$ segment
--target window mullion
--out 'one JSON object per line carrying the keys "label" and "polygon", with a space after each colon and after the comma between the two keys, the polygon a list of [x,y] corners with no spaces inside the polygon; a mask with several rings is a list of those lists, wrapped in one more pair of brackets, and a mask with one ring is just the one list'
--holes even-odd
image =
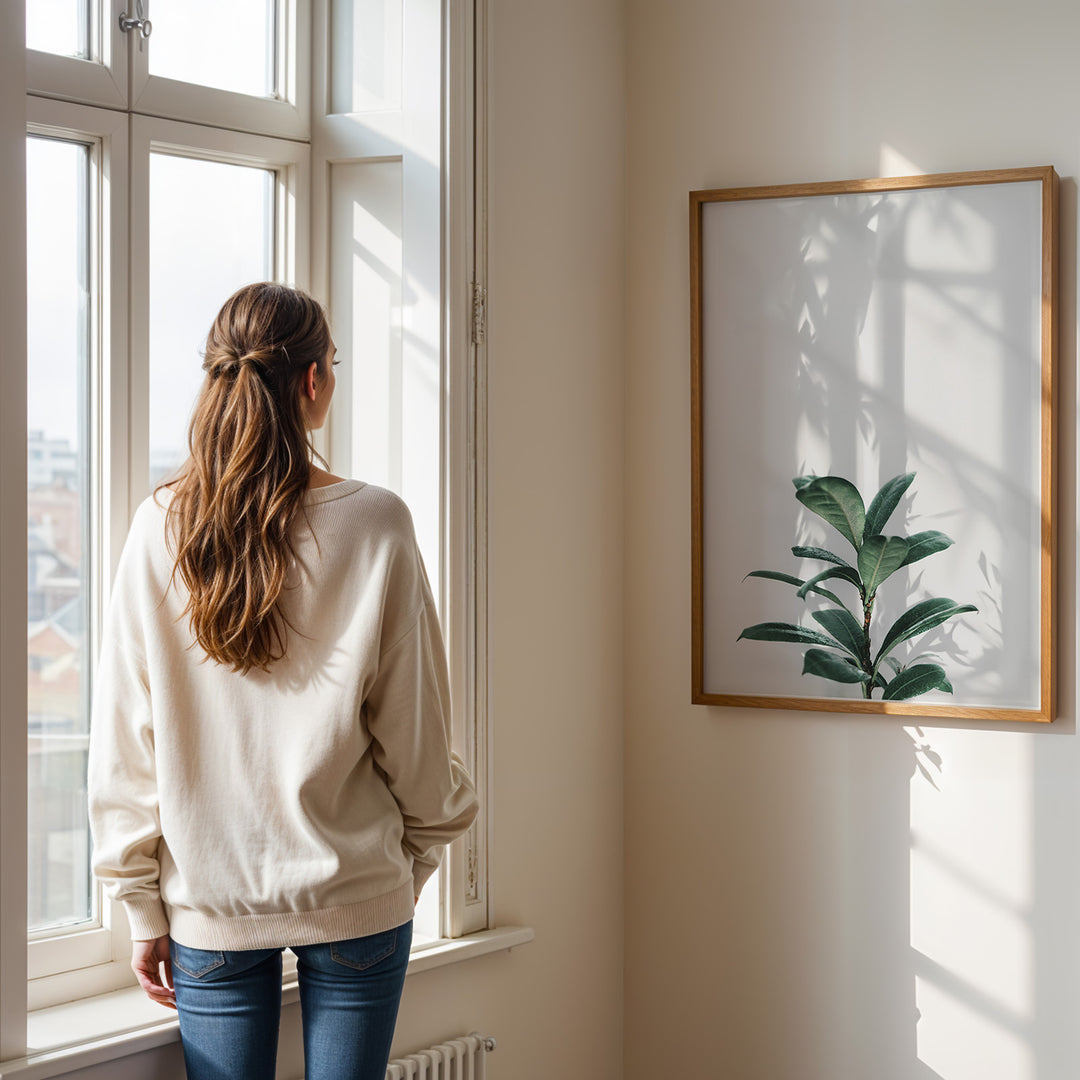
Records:
{"label": "window mullion", "polygon": [[[150,318],[149,314],[150,212],[150,132],[153,121],[133,114],[130,119],[130,145],[128,221],[128,257],[129,261],[128,304],[125,315],[129,338],[129,358],[126,370],[128,390],[125,458],[126,472],[124,488],[126,513],[122,528],[125,535],[135,508],[148,492],[150,430],[149,411],[150,394],[149,375]],[[138,78],[136,65],[133,60],[133,92]]]}

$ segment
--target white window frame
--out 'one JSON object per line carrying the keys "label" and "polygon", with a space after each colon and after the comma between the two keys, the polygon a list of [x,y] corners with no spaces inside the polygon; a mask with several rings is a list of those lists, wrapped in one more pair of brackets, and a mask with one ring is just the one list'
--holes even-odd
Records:
{"label": "white window frame", "polygon": [[[307,271],[306,230],[299,228],[298,211],[308,200],[308,150],[305,143],[223,131],[136,115],[129,121],[126,114],[56,101],[32,98],[26,105],[31,132],[69,139],[92,146],[93,173],[104,179],[92,187],[94,210],[92,256],[94,267],[92,415],[93,447],[92,476],[102,477],[91,514],[97,556],[93,580],[111,582],[134,509],[149,492],[148,446],[149,442],[149,251],[148,238],[150,153],[160,151],[201,159],[273,169],[276,174],[275,275],[304,285]],[[130,984],[129,945],[121,906],[108,902],[95,882],[94,926],[34,934],[28,945],[29,1007],[41,1008],[71,997],[107,992]],[[100,588],[93,593],[91,656],[98,654],[98,635],[105,599]],[[127,418],[127,423],[110,423],[110,417]],[[101,467],[106,460],[112,468],[107,477]]]}
{"label": "white window frame", "polygon": [[[126,114],[78,104],[30,97],[27,102],[28,133],[66,139],[91,147],[91,277],[90,346],[91,474],[98,482],[88,494],[91,525],[91,546],[96,556],[91,572],[94,582],[111,581],[127,527],[129,500],[123,465],[126,458],[125,425],[111,421],[128,413],[126,308],[127,304],[128,156],[128,124]],[[32,934],[27,947],[28,976],[35,1001],[56,988],[55,975],[111,964],[116,958],[111,912],[96,898],[94,926]],[[104,600],[100,586],[91,592],[90,654],[96,657]],[[82,974],[78,981],[96,991],[103,983]],[[108,473],[102,466],[107,461],[111,467]]]}
{"label": "white window frame", "polygon": [[[315,218],[315,255],[319,255],[318,221],[320,201],[305,160],[307,48],[291,59],[296,91],[291,119],[279,110],[280,125],[246,109],[253,99],[214,90],[190,99],[200,125],[135,114],[154,100],[155,81],[129,63],[138,45],[112,32],[123,0],[102,0],[94,61],[57,57],[24,49],[27,118],[36,129],[93,142],[108,168],[107,207],[100,207],[101,251],[110,253],[112,276],[100,278],[100,393],[96,405],[97,434],[108,433],[109,475],[99,472],[98,553],[110,581],[132,513],[146,487],[146,371],[131,360],[146,353],[146,313],[145,230],[129,229],[129,221],[145,221],[148,148],[274,167],[286,180],[277,229],[295,228],[295,246],[279,235],[275,249],[281,279],[308,285],[308,207]],[[484,296],[486,176],[485,128],[487,39],[484,32],[488,0],[443,0],[444,100],[443,104],[442,491],[444,533],[442,587],[455,707],[455,740],[481,792],[482,813],[468,836],[454,845],[446,862],[442,932],[448,939],[476,933],[491,925],[488,691],[486,655],[486,352],[482,320],[474,321],[474,295]],[[30,1007],[91,996],[131,982],[126,938],[114,933],[110,949],[101,945],[111,928],[124,922],[118,909],[102,911],[101,927],[48,937],[27,950],[25,876],[7,873],[0,891],[0,1061],[25,1052],[26,975],[32,975]],[[5,601],[0,616],[4,680],[0,824],[0,866],[25,865],[25,635],[25,531],[18,508],[25,482],[25,421],[20,394],[12,394],[5,409],[3,470],[0,479],[0,575]],[[417,970],[527,940],[532,932],[489,931],[439,952],[437,943],[412,963]],[[309,40],[309,0],[286,0],[281,9],[296,25],[297,42]],[[1,35],[23,41],[22,0],[0,15]],[[0,92],[9,93],[24,80],[20,62],[0,76]],[[8,316],[26,309],[18,275],[6,298]],[[25,336],[7,335],[16,360],[25,355]],[[255,133],[209,128],[242,122]],[[79,949],[75,970],[55,971]],[[321,294],[317,264],[314,291]]]}
{"label": "white window frame", "polygon": [[[257,97],[150,75],[149,58],[153,48],[153,33],[146,43],[136,42],[131,53],[131,110],[137,113],[276,137],[307,139],[310,131],[310,0],[277,0],[277,38],[285,44],[278,59],[277,82],[282,92],[279,98]],[[143,0],[143,10],[152,23],[153,5],[151,0]]]}
{"label": "white window frame", "polygon": [[125,41],[112,31],[118,24],[120,13],[126,9],[127,0],[87,0],[91,5],[91,26],[88,58],[66,57],[26,48],[26,89],[28,93],[116,109],[126,109],[128,101],[128,49]]}
{"label": "white window frame", "polygon": [[[149,170],[151,153],[160,152],[201,160],[271,169],[277,174],[275,209],[274,268],[276,279],[306,288],[308,284],[309,250],[306,209],[310,190],[309,150],[306,143],[136,115],[131,120],[131,221],[145,223],[149,221]],[[149,302],[149,229],[131,228],[131,276],[130,332],[132,345],[131,386],[133,406],[128,414],[131,446],[129,485],[132,511],[150,493],[148,476],[150,373],[146,362],[150,349]]]}

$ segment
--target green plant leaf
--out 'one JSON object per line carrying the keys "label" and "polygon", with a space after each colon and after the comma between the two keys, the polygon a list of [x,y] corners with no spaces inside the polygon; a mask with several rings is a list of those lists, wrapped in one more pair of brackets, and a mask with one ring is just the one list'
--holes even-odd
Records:
{"label": "green plant leaf", "polygon": [[935,530],[922,531],[907,538],[909,551],[903,565],[908,565],[945,549],[955,542],[945,534]]}
{"label": "green plant leaf", "polygon": [[749,572],[745,576],[746,578],[753,577],[758,577],[773,580],[778,580],[798,587],[805,583],[803,579],[796,576],[776,571],[757,570]]}
{"label": "green plant leaf", "polygon": [[792,482],[797,491],[819,478],[813,475],[805,475],[803,476],[795,477]]}
{"label": "green plant leaf", "polygon": [[881,583],[904,564],[909,549],[907,541],[900,537],[887,537],[876,535],[865,539],[858,555],[858,568],[867,597],[873,597]]}
{"label": "green plant leaf", "polygon": [[884,700],[906,700],[920,695],[932,690],[939,690],[950,693],[954,690],[947,678],[944,669],[938,664],[920,664],[907,667],[890,682],[886,688],[883,696]]}
{"label": "green plant leaf", "polygon": [[798,558],[804,558],[815,559],[831,563],[842,566],[852,566],[846,560],[825,549],[817,547],[797,546],[791,547],[792,555]]}
{"label": "green plant leaf", "polygon": [[900,643],[939,625],[955,615],[979,610],[973,605],[960,605],[951,599],[943,598],[931,598],[915,605],[896,620],[887,633],[875,661],[875,668]]}
{"label": "green plant leaf", "polygon": [[804,655],[804,662],[802,674],[811,674],[842,683],[864,683],[869,680],[869,675],[851,661],[846,658],[822,649],[809,649]]}
{"label": "green plant leaf", "polygon": [[[805,584],[805,580],[796,576],[774,571],[759,571],[748,572],[747,577],[757,577],[780,581],[800,587]],[[839,606],[845,607],[841,599],[829,590],[814,585],[809,591],[823,596],[829,599]]]}
{"label": "green plant leaf", "polygon": [[813,612],[812,617],[849,653],[860,663],[869,659],[865,638],[862,626],[849,610],[844,609],[831,609]]}
{"label": "green plant leaf", "polygon": [[883,532],[889,518],[896,508],[901,498],[911,484],[915,476],[914,472],[895,477],[884,484],[872,501],[866,512],[863,536],[864,540]]}
{"label": "green plant leaf", "polygon": [[865,523],[865,509],[861,496],[855,486],[845,479],[837,476],[827,476],[813,479],[802,487],[797,487],[796,498],[806,507],[832,525],[857,549],[861,546]]}
{"label": "green plant leaf", "polygon": [[804,582],[798,591],[799,598],[804,598],[808,592],[816,590],[821,582],[828,580],[841,579],[849,581],[862,591],[862,581],[855,569],[849,566],[835,566],[825,570]]}
{"label": "green plant leaf", "polygon": [[754,640],[803,643],[835,647],[835,642],[829,637],[818,631],[795,624],[776,622],[766,622],[745,628],[737,640],[745,639]]}

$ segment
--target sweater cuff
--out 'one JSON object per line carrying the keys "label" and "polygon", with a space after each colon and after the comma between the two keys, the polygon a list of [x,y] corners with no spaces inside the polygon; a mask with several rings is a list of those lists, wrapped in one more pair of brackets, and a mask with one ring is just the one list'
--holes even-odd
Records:
{"label": "sweater cuff", "polygon": [[169,934],[169,921],[159,896],[138,900],[127,900],[123,902],[130,929],[131,941],[150,941]]}

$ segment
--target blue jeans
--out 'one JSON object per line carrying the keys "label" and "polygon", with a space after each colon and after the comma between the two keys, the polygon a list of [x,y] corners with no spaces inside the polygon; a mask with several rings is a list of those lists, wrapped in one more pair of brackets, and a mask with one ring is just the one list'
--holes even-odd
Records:
{"label": "blue jeans", "polygon": [[[306,1080],[384,1080],[397,1013],[405,979],[412,934],[412,921],[386,932],[333,943],[295,947],[302,1016]],[[282,949],[211,951],[195,949],[171,942],[170,951],[182,1043],[188,1080],[274,1080],[281,1005]]]}

